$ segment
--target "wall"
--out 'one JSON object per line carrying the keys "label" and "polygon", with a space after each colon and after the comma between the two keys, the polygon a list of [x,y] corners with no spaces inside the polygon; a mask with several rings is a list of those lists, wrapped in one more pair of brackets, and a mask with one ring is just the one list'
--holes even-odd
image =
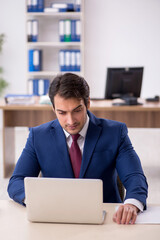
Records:
{"label": "wall", "polygon": [[144,66],[145,69],[144,74],[142,90],[142,97],[147,97],[156,95],[160,95],[160,13],[160,1],[156,0],[136,0],[132,1],[128,0],[85,0],[85,72],[85,76],[91,87],[91,95],[94,97],[103,97],[106,77],[106,67],[133,66]]}
{"label": "wall", "polygon": [[25,0],[5,0],[7,1],[0,0],[0,33],[4,33],[6,35],[6,39],[3,47],[3,51],[0,57],[0,65],[3,66],[4,72],[3,76],[9,83],[9,87],[6,92],[15,93],[22,93],[26,91],[26,83],[25,85],[26,79],[26,64],[25,31]]}

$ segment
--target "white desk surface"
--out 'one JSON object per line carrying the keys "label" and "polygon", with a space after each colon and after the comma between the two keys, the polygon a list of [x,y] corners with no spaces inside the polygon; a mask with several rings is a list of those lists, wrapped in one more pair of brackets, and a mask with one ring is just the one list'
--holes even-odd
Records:
{"label": "white desk surface", "polygon": [[115,208],[115,204],[104,204],[104,209],[107,213],[105,221],[103,225],[64,224],[44,223],[32,223],[27,220],[26,212],[26,208],[12,201],[0,200],[0,239],[3,240],[66,240],[122,240],[140,240],[160,240],[160,225],[119,225],[113,222],[112,219],[113,213]]}

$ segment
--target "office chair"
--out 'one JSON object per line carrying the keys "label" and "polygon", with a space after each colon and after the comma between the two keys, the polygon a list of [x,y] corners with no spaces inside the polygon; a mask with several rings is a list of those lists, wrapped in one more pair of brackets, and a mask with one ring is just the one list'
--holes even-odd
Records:
{"label": "office chair", "polygon": [[125,195],[125,189],[118,175],[117,176],[117,183],[119,192],[122,202],[124,201]]}

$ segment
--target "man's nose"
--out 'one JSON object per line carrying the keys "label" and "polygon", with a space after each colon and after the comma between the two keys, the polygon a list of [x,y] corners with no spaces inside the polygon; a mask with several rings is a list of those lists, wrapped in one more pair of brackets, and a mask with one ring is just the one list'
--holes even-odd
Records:
{"label": "man's nose", "polygon": [[67,123],[71,125],[72,124],[74,123],[74,119],[72,115],[73,114],[68,114],[67,119]]}

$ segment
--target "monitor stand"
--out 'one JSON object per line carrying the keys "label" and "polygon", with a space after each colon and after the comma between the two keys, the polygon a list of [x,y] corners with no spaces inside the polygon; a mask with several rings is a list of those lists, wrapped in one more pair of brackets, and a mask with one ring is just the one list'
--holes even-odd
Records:
{"label": "monitor stand", "polygon": [[129,106],[138,105],[142,105],[142,104],[138,102],[136,97],[122,97],[121,100],[122,98],[123,102],[116,102],[116,101],[111,105],[118,106]]}

